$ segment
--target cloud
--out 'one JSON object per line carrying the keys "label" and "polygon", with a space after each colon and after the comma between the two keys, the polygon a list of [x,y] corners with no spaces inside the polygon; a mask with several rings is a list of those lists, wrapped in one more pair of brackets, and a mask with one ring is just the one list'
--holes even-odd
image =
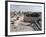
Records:
{"label": "cloud", "polygon": [[41,12],[42,11],[42,7],[41,6],[31,5],[15,5],[11,4],[10,6],[10,10],[13,11],[28,11],[37,12]]}

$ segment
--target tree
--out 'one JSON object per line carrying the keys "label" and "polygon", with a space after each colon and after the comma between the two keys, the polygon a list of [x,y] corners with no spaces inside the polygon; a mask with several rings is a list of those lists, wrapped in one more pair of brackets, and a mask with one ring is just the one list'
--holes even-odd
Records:
{"label": "tree", "polygon": [[35,13],[37,12],[33,13],[30,15],[33,17],[39,17],[40,16],[39,13]]}

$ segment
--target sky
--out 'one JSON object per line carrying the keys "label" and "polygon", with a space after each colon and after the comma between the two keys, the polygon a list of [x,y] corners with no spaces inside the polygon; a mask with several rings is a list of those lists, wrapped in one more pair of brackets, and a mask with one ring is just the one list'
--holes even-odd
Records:
{"label": "sky", "polygon": [[41,6],[33,5],[17,5],[11,4],[10,7],[10,11],[28,11],[37,12],[41,12],[42,11],[42,7]]}

